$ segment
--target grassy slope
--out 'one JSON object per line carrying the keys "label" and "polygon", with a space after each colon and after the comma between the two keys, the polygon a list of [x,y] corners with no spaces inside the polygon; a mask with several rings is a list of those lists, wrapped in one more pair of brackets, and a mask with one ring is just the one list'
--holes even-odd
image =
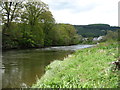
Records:
{"label": "grassy slope", "polygon": [[118,71],[112,71],[112,68],[110,68],[114,65],[109,64],[113,61],[116,61],[117,56],[118,58],[117,42],[108,42],[106,43],[102,43],[97,46],[92,48],[88,48],[76,51],[74,54],[70,55],[62,61],[56,60],[46,67],[46,72],[44,76],[39,80],[38,79],[37,83],[32,86],[34,88],[114,88],[118,87]]}

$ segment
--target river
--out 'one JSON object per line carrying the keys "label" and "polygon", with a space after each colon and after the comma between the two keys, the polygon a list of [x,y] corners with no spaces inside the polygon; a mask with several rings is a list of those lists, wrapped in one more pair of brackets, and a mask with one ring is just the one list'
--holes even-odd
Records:
{"label": "river", "polygon": [[79,49],[84,48],[92,47],[94,45],[73,45],[71,46],[65,46],[53,47],[38,49],[34,49],[18,50],[13,50],[7,51],[2,53],[2,88],[14,88],[29,87],[36,82],[36,80],[42,76],[45,72],[45,67],[53,61],[56,60],[61,60],[69,54],[70,54],[74,51]]}

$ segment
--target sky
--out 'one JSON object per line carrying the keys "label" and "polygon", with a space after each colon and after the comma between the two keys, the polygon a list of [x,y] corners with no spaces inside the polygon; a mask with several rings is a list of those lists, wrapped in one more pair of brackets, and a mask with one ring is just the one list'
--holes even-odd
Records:
{"label": "sky", "polygon": [[108,24],[112,26],[118,26],[118,3],[120,0],[41,0],[44,2],[47,4],[48,4],[49,8],[53,15],[57,23],[67,23],[75,25],[84,25],[100,23]]}

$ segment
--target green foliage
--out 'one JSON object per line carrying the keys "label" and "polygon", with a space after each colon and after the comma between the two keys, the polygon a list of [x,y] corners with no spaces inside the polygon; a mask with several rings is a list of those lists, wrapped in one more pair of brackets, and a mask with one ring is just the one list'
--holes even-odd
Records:
{"label": "green foliage", "polygon": [[[106,34],[108,29],[114,31],[119,28],[117,27],[110,27],[110,25],[104,24],[100,24],[82,25],[73,25],[75,26],[68,24],[56,24],[52,14],[49,10],[49,9],[48,5],[41,1],[37,2],[33,1],[34,2],[30,2],[26,1],[27,2],[2,2],[1,5],[1,9],[5,9],[4,10],[2,14],[3,22],[2,28],[3,38],[2,43],[3,49],[12,48],[20,48],[39,47],[49,46],[62,45],[69,45],[81,43],[85,44],[88,43],[92,44],[92,37],[96,37],[98,36],[105,35]],[[115,34],[114,36],[111,34],[109,32],[104,40],[109,40],[106,38],[116,38]],[[87,41],[82,41],[83,37],[89,37]],[[77,28],[77,32],[76,30]]]}
{"label": "green foliage", "polygon": [[[19,29],[19,25],[15,23],[11,23],[11,27],[8,28],[10,29],[8,29],[3,33],[1,34],[3,34],[2,37],[2,42],[3,48],[7,48],[5,49],[10,48],[14,48],[18,47],[18,40],[22,35],[22,34]],[[4,24],[3,29],[5,26]]]}
{"label": "green foliage", "polygon": [[[80,43],[83,44],[96,44],[102,42],[114,40],[117,41],[115,40],[119,40],[119,39],[118,35],[119,36],[118,32],[119,28],[117,31],[117,29],[114,31],[108,30],[106,33],[106,35],[98,37],[89,37],[85,38],[85,37],[82,39]],[[94,38],[97,38],[99,40],[94,40]],[[98,38],[102,37],[101,38],[101,39]]]}
{"label": "green foliage", "polygon": [[114,66],[113,64],[109,64],[113,61],[116,61],[117,57],[118,59],[117,52],[118,54],[117,46],[117,42],[113,41],[111,42],[102,43],[97,46],[96,47],[79,50],[73,54],[71,55],[70,55],[62,61],[56,60],[46,67],[46,72],[44,76],[39,80],[38,79],[37,83],[32,86],[32,88],[117,88],[118,86],[119,81],[118,79],[119,75],[119,71],[114,71],[112,70]]}
{"label": "green foliage", "polygon": [[[76,32],[75,28],[71,25],[67,24],[56,24],[52,14],[49,10],[48,5],[42,2],[43,1],[35,2],[27,2],[27,1],[23,3],[22,2],[18,4],[19,3],[14,2],[13,5],[12,2],[8,2],[7,5],[4,1],[3,4],[2,2],[3,6],[2,8],[6,7],[4,8],[10,7],[11,3],[12,4],[12,7],[16,9],[15,15],[19,15],[14,17],[14,23],[12,20],[8,23],[4,22],[3,23],[3,49],[14,48],[25,48],[36,47],[40,47],[56,45],[68,45],[75,44],[79,43],[79,37],[81,37],[77,35]],[[20,13],[16,12],[21,8]],[[15,18],[19,18],[19,21],[15,20]],[[5,18],[4,15],[6,12],[3,13],[3,18]],[[6,18],[6,22],[8,19],[9,22],[9,18],[10,17]],[[18,7],[19,9],[17,9]],[[8,26],[9,23],[9,27]]]}
{"label": "green foliage", "polygon": [[54,28],[53,34],[54,32],[53,39],[53,44],[56,45],[65,45],[78,44],[79,40],[79,36],[77,34],[75,29],[72,25],[68,24],[57,24]]}
{"label": "green foliage", "polygon": [[78,34],[83,36],[84,37],[96,37],[103,36],[107,34],[107,31],[112,30],[110,31],[115,31],[120,28],[120,27],[113,27],[107,24],[92,24],[88,25],[74,25],[75,29],[77,30]]}
{"label": "green foliage", "polygon": [[41,17],[43,24],[43,31],[45,34],[45,41],[44,39],[45,46],[51,46],[53,42],[52,37],[53,37],[51,32],[53,31],[53,28],[55,24],[55,20],[54,20],[53,16],[50,11],[48,11],[43,13],[42,13]]}
{"label": "green foliage", "polygon": [[95,44],[94,40],[93,42],[93,37],[87,37],[87,39],[86,40],[82,40],[82,42],[80,43],[85,44]]}
{"label": "green foliage", "polygon": [[102,41],[103,41],[116,40],[118,40],[118,29],[116,32],[110,31],[109,30],[105,36]]}

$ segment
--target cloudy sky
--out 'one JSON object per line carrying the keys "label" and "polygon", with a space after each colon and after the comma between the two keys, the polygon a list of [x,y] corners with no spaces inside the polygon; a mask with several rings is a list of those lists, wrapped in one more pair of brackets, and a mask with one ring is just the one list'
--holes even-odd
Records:
{"label": "cloudy sky", "polygon": [[113,26],[118,26],[118,3],[120,0],[41,0],[44,2],[48,4],[51,12],[52,12],[53,15],[57,23],[66,23],[80,25],[84,25],[98,23],[102,23],[109,24]]}

